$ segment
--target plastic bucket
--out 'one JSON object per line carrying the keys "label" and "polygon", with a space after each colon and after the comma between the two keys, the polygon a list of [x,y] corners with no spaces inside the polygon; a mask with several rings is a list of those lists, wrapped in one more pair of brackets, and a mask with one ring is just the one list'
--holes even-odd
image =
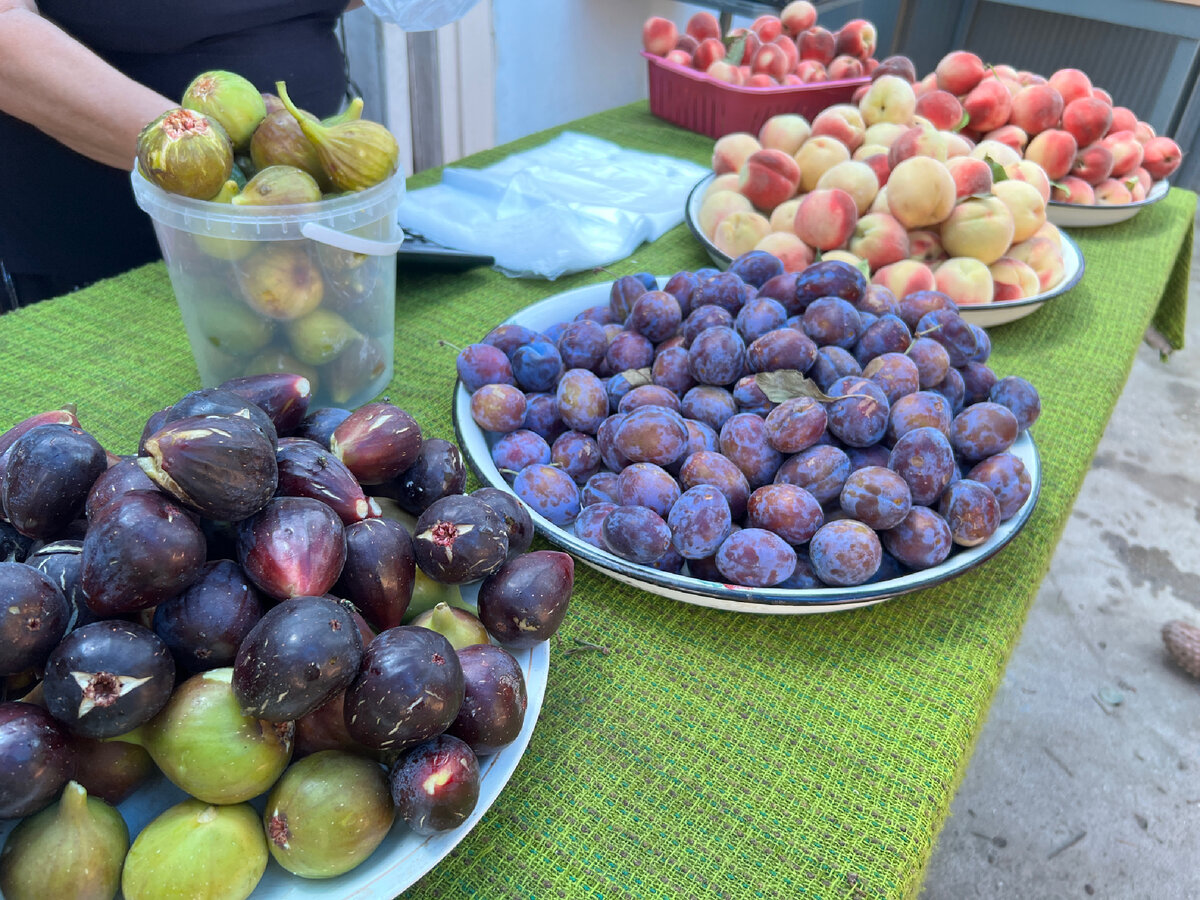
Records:
{"label": "plastic bucket", "polygon": [[273,372],[294,372],[311,379],[314,406],[355,407],[377,396],[393,374],[396,252],[402,240],[396,214],[405,188],[401,173],[367,190],[307,204],[253,207],[201,201],[166,192],[146,180],[135,168],[130,178],[137,203],[152,219],[203,386],[212,388],[232,377]]}

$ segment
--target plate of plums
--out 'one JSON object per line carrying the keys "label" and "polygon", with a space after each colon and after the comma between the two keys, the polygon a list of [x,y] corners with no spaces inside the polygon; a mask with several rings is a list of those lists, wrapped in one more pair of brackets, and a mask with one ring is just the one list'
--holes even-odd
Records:
{"label": "plate of plums", "polygon": [[786,273],[773,255],[754,251],[732,261],[726,270],[681,271],[667,278],[638,273],[556,294],[522,310],[459,352],[452,416],[464,455],[483,483],[515,494],[528,506],[536,527],[547,539],[615,580],[683,602],[738,612],[777,614],[823,613],[862,607],[940,584],[981,564],[1011,541],[1034,511],[1041,480],[1040,461],[1029,428],[1040,413],[1040,399],[1029,381],[988,368],[988,333],[962,318],[947,296],[930,290],[898,300],[872,291],[858,268],[839,261],[817,262],[800,273]]}

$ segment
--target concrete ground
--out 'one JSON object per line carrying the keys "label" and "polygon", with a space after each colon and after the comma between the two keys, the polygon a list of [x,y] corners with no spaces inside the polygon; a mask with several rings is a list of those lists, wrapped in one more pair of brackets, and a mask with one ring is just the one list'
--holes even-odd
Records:
{"label": "concrete ground", "polygon": [[1200,259],[1193,257],[1186,347],[1164,363],[1155,349],[1143,343],[1003,680],[930,865],[920,900],[1053,900],[1091,897],[1124,900],[1194,900],[1200,893],[1200,683],[1175,666],[1164,651],[1159,629],[1167,620],[1182,619],[1200,627],[1200,472],[1196,442],[1200,436]]}

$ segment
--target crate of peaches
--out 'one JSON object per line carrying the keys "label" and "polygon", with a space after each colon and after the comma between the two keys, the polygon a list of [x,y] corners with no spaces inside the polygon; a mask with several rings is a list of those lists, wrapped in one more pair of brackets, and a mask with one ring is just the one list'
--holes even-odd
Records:
{"label": "crate of peaches", "polygon": [[771,117],[757,133],[733,133],[717,140],[712,157],[713,174],[698,185],[689,202],[687,220],[718,264],[757,248],[777,255],[789,271],[800,271],[816,258],[845,260],[864,269],[871,279],[901,296],[914,291],[936,289],[951,296],[966,311],[985,305],[993,316],[1007,303],[1015,306],[1011,313],[1032,311],[1033,301],[1067,290],[1082,273],[1082,258],[1073,242],[1046,219],[1053,183],[1035,159],[1026,158],[1000,134],[984,133],[977,140],[962,131],[969,108],[947,89],[924,90],[905,74],[884,73],[864,88],[853,102],[835,104],[809,119],[794,113]]}
{"label": "crate of peaches", "polygon": [[868,19],[852,19],[835,32],[817,24],[817,9],[806,0],[793,0],[776,15],[761,15],[747,28],[734,28],[723,34],[716,16],[704,10],[693,15],[681,31],[673,21],[654,15],[643,25],[643,54],[649,66],[649,101],[652,114],[683,127],[715,138],[736,131],[757,131],[770,116],[786,112],[812,116],[831,104],[848,101],[859,86],[867,83],[872,73],[889,65],[874,58],[877,39],[876,27]]}

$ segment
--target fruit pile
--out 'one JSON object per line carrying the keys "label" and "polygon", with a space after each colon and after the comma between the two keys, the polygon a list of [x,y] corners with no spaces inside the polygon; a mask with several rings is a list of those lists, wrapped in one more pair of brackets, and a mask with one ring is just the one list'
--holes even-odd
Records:
{"label": "fruit pile", "polygon": [[[146,421],[136,456],[111,457],[68,409],[34,415],[0,436],[0,493],[5,560],[0,565],[0,657],[6,697],[0,704],[0,819],[19,819],[0,853],[0,888],[7,899],[122,895],[128,900],[174,896],[182,883],[207,898],[246,898],[272,859],[297,876],[324,879],[350,870],[376,851],[397,818],[421,836],[457,827],[474,811],[480,790],[480,758],[512,743],[521,731],[528,701],[523,673],[512,652],[549,639],[563,621],[573,586],[573,559],[563,552],[531,551],[532,517],[510,493],[486,488],[466,495],[464,461],[453,442],[424,437],[412,417],[385,399],[353,409],[312,407],[309,383],[296,375],[264,375],[190,393]],[[190,798],[162,810],[131,842],[118,805],[158,770]],[[461,585],[478,584],[477,609],[463,599]],[[261,816],[248,802],[266,795]]]}
{"label": "fruit pile", "polygon": [[987,364],[991,344],[985,331],[964,321],[948,295],[927,289],[897,297],[843,261],[821,261],[792,274],[771,254],[751,250],[724,271],[678,272],[661,287],[650,274],[622,277],[611,284],[610,299],[540,333],[520,324],[502,324],[458,354],[456,363],[475,423],[489,435],[492,460],[520,498],[545,520],[622,559],[706,581],[803,589],[882,581],[943,562],[955,546],[976,546],[1016,513],[1032,493],[1031,475],[1009,448],[1040,414],[1040,398],[1030,383],[1016,376],[998,377]]}
{"label": "fruit pile", "polygon": [[[358,405],[376,394],[388,378],[393,342],[393,289],[385,268],[392,259],[348,251],[310,239],[259,239],[259,229],[205,223],[204,216],[188,210],[192,225],[157,229],[203,382],[212,385],[232,377],[267,372],[299,372],[309,379],[320,405]],[[365,190],[384,181],[396,172],[399,145],[385,126],[361,118],[363,100],[357,99],[340,115],[321,122],[292,103],[282,82],[277,83],[278,96],[262,93],[236,73],[216,71],[199,74],[188,87],[180,105],[146,126],[139,136],[137,170],[146,180],[168,192],[212,204],[214,219],[238,209],[252,226],[254,211],[267,206],[266,216],[282,205],[312,204],[309,216],[319,218],[322,201]],[[393,223],[383,222],[384,235],[390,235]]]}
{"label": "fruit pile", "polygon": [[806,0],[795,0],[783,8],[778,16],[768,14],[757,17],[749,28],[736,28],[723,35],[717,17],[708,11],[697,12],[689,19],[682,34],[671,20],[657,16],[648,18],[643,27],[644,51],[705,73],[711,78],[732,84],[766,88],[859,78],[873,73],[881,64],[873,55],[876,44],[876,28],[866,19],[852,19],[835,33],[817,24],[817,9]]}
{"label": "fruit pile", "polygon": [[1114,106],[1112,97],[1078,68],[1063,68],[1046,77],[1008,65],[987,65],[974,53],[959,50],[947,54],[932,72],[914,86],[928,108],[924,114],[944,128],[962,122],[961,134],[974,141],[994,140],[1007,145],[1016,157],[1038,163],[1051,181],[1053,201],[1091,205],[1117,205],[1144,200],[1154,183],[1172,175],[1181,162],[1181,149],[1171,138],[1156,135],[1154,128],[1126,107]]}

